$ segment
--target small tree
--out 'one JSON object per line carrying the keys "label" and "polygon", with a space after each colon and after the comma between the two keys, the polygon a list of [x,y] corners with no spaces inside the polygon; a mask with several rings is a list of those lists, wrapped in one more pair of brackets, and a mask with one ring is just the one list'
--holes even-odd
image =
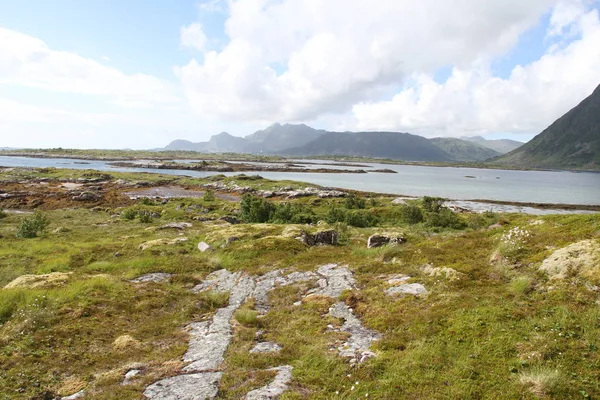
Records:
{"label": "small tree", "polygon": [[17,233],[17,237],[24,238],[34,238],[38,236],[38,234],[43,234],[45,230],[49,225],[49,221],[41,212],[37,211],[31,216],[24,218],[19,225]]}
{"label": "small tree", "polygon": [[205,194],[204,192],[203,200],[209,202],[211,202],[215,200],[215,196],[213,191],[211,190],[206,190]]}

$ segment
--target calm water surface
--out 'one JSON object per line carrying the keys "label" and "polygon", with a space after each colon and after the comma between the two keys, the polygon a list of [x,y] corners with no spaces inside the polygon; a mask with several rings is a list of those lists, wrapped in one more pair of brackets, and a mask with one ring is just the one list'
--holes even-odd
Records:
{"label": "calm water surface", "polygon": [[[367,163],[360,163],[373,168],[385,168],[395,170],[396,174],[377,173],[359,174],[343,174],[276,172],[259,172],[262,177],[275,180],[297,180],[325,186],[373,192],[389,193],[412,196],[430,195],[460,200],[481,199],[489,200],[542,203],[600,205],[600,173],[578,173],[559,171],[521,171],[463,168],[414,166]],[[50,159],[0,156],[0,166],[50,167],[130,172],[153,172],[165,174],[205,177],[217,174],[216,172],[111,167],[104,161],[61,159],[54,158]],[[237,173],[224,173],[230,177]],[[349,169],[353,167],[343,167]]]}

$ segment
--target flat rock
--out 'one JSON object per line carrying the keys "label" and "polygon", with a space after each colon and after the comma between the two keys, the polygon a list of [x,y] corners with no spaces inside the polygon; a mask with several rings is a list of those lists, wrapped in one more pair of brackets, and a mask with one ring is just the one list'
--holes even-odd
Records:
{"label": "flat rock", "polygon": [[175,222],[173,223],[169,223],[162,226],[157,229],[161,230],[168,229],[172,229],[183,230],[187,228],[191,228],[193,226],[191,223],[185,222]]}
{"label": "flat rock", "polygon": [[267,353],[278,352],[282,350],[282,347],[276,343],[272,342],[260,342],[255,345],[250,351],[250,353]]}
{"label": "flat rock", "polygon": [[70,272],[62,273],[64,272],[53,272],[53,273],[37,275],[23,275],[18,277],[9,283],[4,287],[5,289],[20,288],[43,288],[62,285],[68,280],[72,273]]}
{"label": "flat rock", "polygon": [[198,244],[198,248],[201,252],[205,252],[213,249],[212,248],[209,244],[208,244],[205,242],[201,242]]}
{"label": "flat rock", "polygon": [[146,388],[143,394],[147,399],[166,400],[199,400],[212,399],[217,395],[218,389],[218,383],[222,376],[222,372],[203,372],[192,374],[180,375],[164,379],[154,383]]}
{"label": "flat rock", "polygon": [[277,374],[272,382],[267,385],[248,393],[245,397],[246,400],[264,400],[275,399],[282,395],[286,391],[288,390],[288,385],[292,378],[292,373],[293,367],[288,365],[271,369],[278,372]]}
{"label": "flat rock", "polygon": [[132,383],[131,381],[137,376],[141,375],[144,371],[140,369],[131,369],[126,373],[123,381],[120,385],[128,385]]}
{"label": "flat rock", "polygon": [[160,283],[169,280],[172,276],[172,274],[166,273],[150,273],[141,276],[137,278],[130,280],[131,283],[149,283],[147,282]]}
{"label": "flat rock", "polygon": [[140,243],[139,249],[141,250],[145,250],[154,247],[164,245],[173,245],[178,243],[187,242],[189,238],[181,237],[180,238],[168,239],[158,239],[145,242],[141,244]]}
{"label": "flat rock", "polygon": [[427,289],[421,284],[417,283],[411,283],[409,284],[403,284],[399,286],[392,287],[387,289],[386,292],[387,295],[401,295],[408,294],[417,296],[424,295],[428,293]]}

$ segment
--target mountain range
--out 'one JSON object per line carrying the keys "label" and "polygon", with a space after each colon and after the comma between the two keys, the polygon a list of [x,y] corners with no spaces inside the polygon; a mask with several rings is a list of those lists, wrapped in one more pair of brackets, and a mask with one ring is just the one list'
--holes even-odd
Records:
{"label": "mountain range", "polygon": [[596,170],[600,169],[600,86],[598,86],[591,95],[556,121],[525,145],[504,155],[491,160],[490,163],[495,165],[537,168],[584,169]]}
{"label": "mountain range", "polygon": [[[441,162],[464,161],[481,161],[498,156],[521,145],[521,142],[509,141],[500,147],[495,139],[490,141],[483,138],[441,138],[429,139],[408,133],[386,132],[333,132],[315,129],[303,124],[281,124],[277,123],[245,137],[237,137],[224,132],[213,136],[206,142],[195,143],[185,140],[175,140],[161,150],[188,150],[213,153],[223,153],[227,152],[297,156],[341,155],[386,158],[409,161],[426,161]],[[500,148],[500,150],[495,150],[491,147]],[[502,151],[505,147],[509,150]]]}
{"label": "mountain range", "polygon": [[526,144],[508,139],[488,140],[480,136],[453,138],[437,138],[429,139],[408,133],[386,132],[333,132],[315,129],[303,124],[276,124],[245,137],[236,137],[224,132],[211,137],[209,141],[197,143],[181,140],[170,143],[164,150],[193,150],[201,152],[229,152],[299,156],[342,155],[392,159],[410,161],[441,162],[484,161],[492,165],[526,168],[579,169],[600,170],[600,85],[593,93]]}

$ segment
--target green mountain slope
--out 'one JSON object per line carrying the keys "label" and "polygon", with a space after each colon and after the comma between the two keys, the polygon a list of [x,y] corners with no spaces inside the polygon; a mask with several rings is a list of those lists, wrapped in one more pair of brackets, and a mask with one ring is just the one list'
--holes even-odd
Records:
{"label": "green mountain slope", "polygon": [[475,142],[472,142],[455,138],[434,138],[430,140],[433,144],[441,149],[451,157],[454,161],[483,161],[501,155],[501,153],[479,144]]}
{"label": "green mountain slope", "polygon": [[486,139],[480,136],[474,136],[472,137],[461,137],[460,139],[475,143],[493,150],[501,154],[505,154],[518,148],[525,143],[508,139],[496,139],[494,140]]}
{"label": "green mountain slope", "polygon": [[282,155],[295,155],[299,156],[306,155],[312,156],[319,155],[342,155],[386,158],[409,161],[453,161],[451,157],[429,140],[419,136],[406,133],[384,132],[328,132],[306,145],[282,151]]}
{"label": "green mountain slope", "polygon": [[587,169],[600,170],[600,85],[593,93],[525,145],[505,155],[492,160],[489,162],[498,165],[523,167],[576,169]]}

